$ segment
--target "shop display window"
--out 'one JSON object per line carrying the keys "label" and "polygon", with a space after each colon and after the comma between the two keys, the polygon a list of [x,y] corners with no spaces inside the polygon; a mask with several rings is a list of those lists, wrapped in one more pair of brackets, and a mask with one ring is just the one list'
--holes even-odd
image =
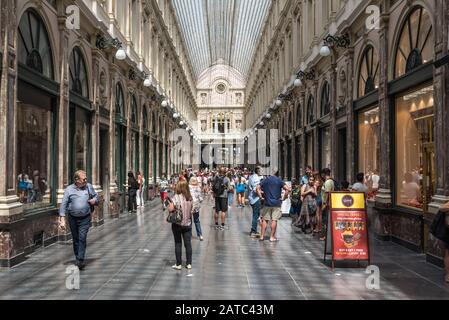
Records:
{"label": "shop display window", "polygon": [[18,175],[17,177],[19,198],[21,203],[23,203],[25,211],[43,208],[51,204],[52,186],[51,167],[52,159],[52,120],[53,116],[52,111],[32,105],[19,103],[18,105],[17,136],[17,169]]}
{"label": "shop display window", "polygon": [[379,109],[380,108],[376,107],[365,111],[360,112],[358,116],[358,171],[365,173],[365,182],[369,188],[368,195],[368,199],[374,199],[378,191],[380,178],[379,174],[380,154],[380,132]]}
{"label": "shop display window", "polygon": [[433,86],[431,85],[409,92],[396,99],[396,185],[396,201],[397,205],[427,211],[427,205],[431,200],[435,192],[436,183],[435,170],[435,156],[433,131],[434,127],[434,111]]}

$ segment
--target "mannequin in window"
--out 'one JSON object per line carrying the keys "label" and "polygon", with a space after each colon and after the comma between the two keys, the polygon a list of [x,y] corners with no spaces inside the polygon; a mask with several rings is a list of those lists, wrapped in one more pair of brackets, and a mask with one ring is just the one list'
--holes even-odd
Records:
{"label": "mannequin in window", "polygon": [[404,175],[403,189],[403,193],[404,203],[405,204],[409,206],[420,208],[422,206],[421,199],[420,187],[417,183],[413,181],[413,175],[409,172]]}

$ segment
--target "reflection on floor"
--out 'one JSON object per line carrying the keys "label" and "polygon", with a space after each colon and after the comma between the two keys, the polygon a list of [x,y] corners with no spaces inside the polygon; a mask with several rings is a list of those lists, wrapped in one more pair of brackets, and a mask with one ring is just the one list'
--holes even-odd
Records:
{"label": "reflection on floor", "polygon": [[170,226],[165,221],[160,204],[157,200],[135,215],[128,215],[116,220],[108,220],[104,226],[91,230],[88,240],[88,267],[81,273],[79,290],[68,290],[66,286],[67,277],[66,270],[73,262],[71,244],[58,244],[42,249],[29,257],[27,261],[12,269],[0,271],[0,299],[201,299],[226,300],[271,299],[275,300],[334,299],[449,299],[449,286],[443,283],[443,270],[425,262],[425,257],[392,243],[371,240],[372,264],[380,268],[380,290],[370,290],[366,288],[367,275],[364,269],[332,269],[322,263],[323,243],[309,235],[297,234],[291,227],[289,217],[281,221],[278,234],[280,243],[262,243],[249,237],[251,214],[250,208],[241,209],[233,208],[228,216],[229,230],[219,232],[212,227],[212,207],[210,202],[203,206],[201,216],[205,239],[202,243],[194,236],[193,243],[194,261],[193,270],[174,271],[170,268],[174,263],[174,243]]}

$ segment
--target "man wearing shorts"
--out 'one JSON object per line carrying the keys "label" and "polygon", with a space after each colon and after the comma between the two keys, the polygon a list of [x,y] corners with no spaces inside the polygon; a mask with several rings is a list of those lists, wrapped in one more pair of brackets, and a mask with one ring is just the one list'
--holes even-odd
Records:
{"label": "man wearing shorts", "polygon": [[[230,181],[226,176],[226,172],[225,168],[220,168],[219,173],[212,182],[212,188],[214,193],[215,203],[215,213],[214,217],[215,221],[215,225],[217,229],[224,230],[225,226],[225,222],[226,214],[228,210],[228,193]],[[218,218],[221,213],[221,220],[222,224],[219,226]]]}
{"label": "man wearing shorts", "polygon": [[[260,241],[265,241],[265,233],[269,222],[271,221],[271,227],[270,242],[275,242],[279,240],[276,237],[277,222],[282,218],[282,212],[281,208],[283,200],[287,199],[289,192],[289,188],[279,177],[279,169],[274,169],[271,176],[263,180],[257,188],[257,191],[264,203],[263,209],[261,210],[262,222]],[[284,198],[282,200],[282,190],[285,190]]]}

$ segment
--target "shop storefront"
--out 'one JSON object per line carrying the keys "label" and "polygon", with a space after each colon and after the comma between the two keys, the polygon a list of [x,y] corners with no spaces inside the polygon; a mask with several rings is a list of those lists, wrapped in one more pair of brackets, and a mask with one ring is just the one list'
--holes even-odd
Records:
{"label": "shop storefront", "polygon": [[[17,118],[17,134],[16,169],[18,196],[25,212],[56,208],[56,156],[57,152],[56,141],[57,98],[59,93],[59,85],[54,80],[54,74],[53,55],[46,27],[38,13],[29,8],[23,15],[20,21],[18,31],[18,61]],[[9,158],[12,162],[14,158],[10,156]],[[12,131],[15,126],[10,126]],[[15,122],[12,117],[11,123]]]}

